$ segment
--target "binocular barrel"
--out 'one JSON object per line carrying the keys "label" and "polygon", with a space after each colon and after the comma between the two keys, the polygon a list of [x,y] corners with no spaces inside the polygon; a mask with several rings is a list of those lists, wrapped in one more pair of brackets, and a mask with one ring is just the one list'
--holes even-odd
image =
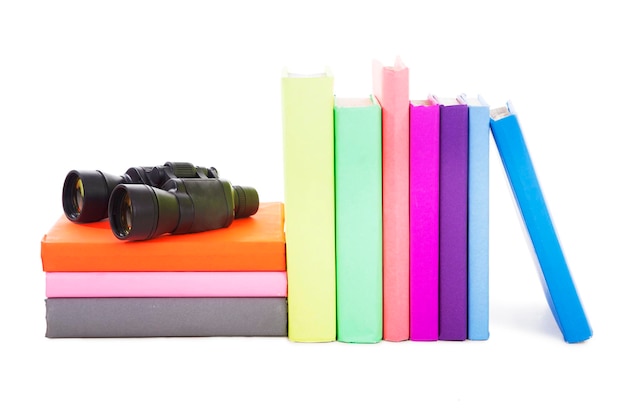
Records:
{"label": "binocular barrel", "polygon": [[82,223],[95,222],[108,217],[115,236],[122,240],[146,240],[165,233],[190,233],[227,227],[232,223],[233,219],[251,216],[257,212],[259,204],[258,194],[253,187],[233,186],[227,181],[219,179],[216,168],[197,167],[189,163],[169,162],[161,166],[129,168],[123,176],[111,175],[98,170],[90,171],[71,170],[66,177],[63,187],[62,200],[65,215],[71,222]]}
{"label": "binocular barrel", "polygon": [[119,240],[144,240],[153,238],[166,233],[175,234],[192,233],[228,227],[235,218],[249,217],[258,211],[259,199],[256,190],[250,187],[232,186],[228,181],[217,179],[172,179],[167,182],[162,189],[144,184],[120,184],[113,191],[110,198],[108,216],[113,233]]}
{"label": "binocular barrel", "polygon": [[122,176],[116,176],[104,173],[100,171],[82,171],[72,170],[66,177],[63,188],[62,195],[63,208],[67,218],[71,221],[79,223],[85,223],[98,221],[107,217],[108,204],[110,195],[115,187],[125,181]]}

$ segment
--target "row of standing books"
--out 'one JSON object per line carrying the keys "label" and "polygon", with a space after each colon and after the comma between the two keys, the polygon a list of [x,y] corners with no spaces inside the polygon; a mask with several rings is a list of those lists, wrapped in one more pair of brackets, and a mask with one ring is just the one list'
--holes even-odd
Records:
{"label": "row of standing books", "polygon": [[[585,340],[592,335],[548,215],[521,132],[498,127],[516,117],[512,115],[501,122],[502,109],[493,109],[480,97],[439,98],[433,94],[422,100],[409,99],[409,69],[398,59],[393,66],[384,66],[378,61],[372,61],[372,93],[369,97],[349,98],[334,96],[334,80],[331,72],[311,75],[283,72],[282,93],[287,258],[289,287],[289,338],[295,341],[316,342],[336,340],[357,343],[412,340],[486,340],[489,336],[489,137],[492,130],[519,207],[534,241],[547,299],[567,342]],[[506,147],[521,143],[515,153],[507,154]],[[552,271],[542,267],[552,263]],[[539,224],[532,223],[539,216]]]}
{"label": "row of standing books", "polygon": [[392,67],[384,67],[376,60],[373,65],[373,95],[360,98],[335,97],[333,79],[330,73],[308,77],[286,73],[282,84],[285,160],[285,186],[287,260],[289,267],[289,335],[293,340],[312,341],[336,340],[359,343],[374,343],[378,341],[488,339],[488,264],[489,106],[460,97],[451,101],[432,96],[425,100],[409,100],[409,70],[399,61]]}

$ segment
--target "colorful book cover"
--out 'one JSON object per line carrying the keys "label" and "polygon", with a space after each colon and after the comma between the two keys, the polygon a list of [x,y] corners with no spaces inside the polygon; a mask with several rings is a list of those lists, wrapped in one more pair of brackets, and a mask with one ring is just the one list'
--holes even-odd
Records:
{"label": "colorful book cover", "polygon": [[421,341],[431,341],[438,340],[439,302],[439,176],[440,145],[439,141],[440,119],[440,107],[429,100],[415,100],[410,102],[410,237],[410,340]]}
{"label": "colorful book cover", "polygon": [[382,199],[381,144],[381,108],[374,97],[364,98],[336,98],[334,112],[335,138],[336,267],[337,301],[337,339],[342,342],[363,343],[376,343],[382,339]]}
{"label": "colorful book cover", "polygon": [[257,213],[247,218],[235,219],[230,227],[196,233],[173,235],[163,235],[147,241],[121,241],[115,237],[107,220],[82,224],[72,223],[63,215],[41,240],[41,256],[43,270],[47,272],[123,272],[182,271],[286,271],[283,202],[269,203],[260,203]]}
{"label": "colorful book cover", "polygon": [[439,296],[439,340],[467,340],[467,230],[468,214],[467,210],[468,200],[468,106],[455,99],[430,96],[440,107],[440,195]]}
{"label": "colorful book cover", "polygon": [[46,298],[134,297],[287,297],[287,280],[285,271],[209,271],[169,272],[46,272]]}
{"label": "colorful book cover", "polygon": [[468,194],[468,340],[487,340],[489,336],[489,164],[490,110],[489,106],[482,97],[468,97],[462,94],[459,99],[468,105],[469,117]]}
{"label": "colorful book cover", "polygon": [[374,60],[372,67],[374,94],[381,106],[382,112],[382,176],[383,188],[382,199],[383,221],[383,339],[390,341],[409,340],[409,70],[398,57],[393,66],[383,66],[381,62]]}
{"label": "colorful book cover", "polygon": [[155,298],[51,298],[46,300],[46,338],[108,338],[131,337],[198,337],[221,336],[287,336],[287,303],[284,297],[243,298],[239,297],[186,297],[182,298],[166,297]]}
{"label": "colorful book cover", "polygon": [[545,295],[552,313],[566,342],[573,343],[585,341],[592,336],[592,331],[577,291],[543,195],[520,125],[518,117],[508,102],[506,107],[495,108],[491,110],[490,125],[492,133],[518,208],[526,228],[537,261],[538,269]]}
{"label": "colorful book cover", "polygon": [[329,71],[319,74],[294,74],[285,70],[282,79],[282,94],[284,169],[285,224],[288,269],[289,325],[288,335],[290,340],[304,342],[320,342],[336,340],[336,306],[334,164],[334,121],[333,116],[334,102],[333,77]]}

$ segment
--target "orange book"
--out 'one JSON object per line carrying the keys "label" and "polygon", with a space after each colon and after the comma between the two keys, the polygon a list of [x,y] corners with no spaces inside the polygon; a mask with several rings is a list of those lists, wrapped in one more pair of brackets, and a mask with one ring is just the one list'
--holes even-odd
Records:
{"label": "orange book", "polygon": [[41,255],[43,270],[47,272],[157,271],[286,271],[283,202],[273,202],[260,204],[257,213],[250,217],[237,219],[227,228],[189,234],[165,235],[147,241],[121,241],[114,236],[107,219],[94,223],[78,224],[70,222],[65,216],[61,217],[41,240]]}

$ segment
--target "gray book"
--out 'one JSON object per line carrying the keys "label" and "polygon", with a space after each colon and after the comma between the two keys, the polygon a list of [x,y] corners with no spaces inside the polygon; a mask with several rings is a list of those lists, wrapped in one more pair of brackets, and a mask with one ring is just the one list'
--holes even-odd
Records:
{"label": "gray book", "polygon": [[223,336],[287,336],[287,299],[283,297],[223,297],[192,298],[46,298],[46,319],[47,325],[46,338],[94,338],[117,337],[190,337]]}

